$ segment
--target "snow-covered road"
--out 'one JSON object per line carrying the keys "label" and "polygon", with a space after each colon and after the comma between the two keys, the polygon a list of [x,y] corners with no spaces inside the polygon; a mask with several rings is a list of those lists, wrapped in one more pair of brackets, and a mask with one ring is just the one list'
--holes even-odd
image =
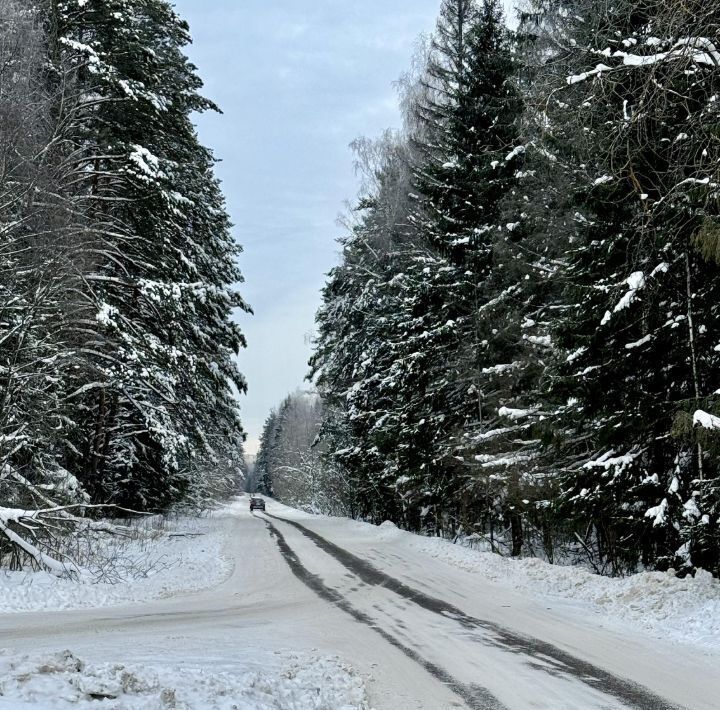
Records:
{"label": "snow-covered road", "polygon": [[[381,542],[353,522],[305,515],[269,502],[267,514],[250,515],[242,498],[224,519],[230,533],[227,553],[234,566],[229,578],[213,589],[132,606],[72,611],[0,615],[0,645],[8,654],[47,653],[67,648],[78,658],[162,672],[171,667],[196,680],[208,673],[230,678],[253,672],[275,672],[293,680],[304,667],[316,669],[317,697],[309,697],[290,687],[286,700],[275,698],[266,707],[338,710],[339,697],[346,707],[363,707],[365,691],[371,707],[381,710],[441,710],[448,708],[587,710],[618,708],[716,710],[720,691],[716,659],[693,649],[652,641],[643,635],[603,629],[571,604],[535,599],[389,540]],[[248,695],[245,705],[228,685],[211,703],[198,700],[196,707],[265,707]],[[322,686],[335,687],[341,674],[342,692],[323,698]],[[260,676],[243,681],[256,694]],[[17,707],[4,701],[0,677],[0,708]],[[123,704],[108,707],[163,707],[157,705]],[[288,660],[295,658],[294,670],[286,671]],[[342,665],[349,662],[359,676]]]}

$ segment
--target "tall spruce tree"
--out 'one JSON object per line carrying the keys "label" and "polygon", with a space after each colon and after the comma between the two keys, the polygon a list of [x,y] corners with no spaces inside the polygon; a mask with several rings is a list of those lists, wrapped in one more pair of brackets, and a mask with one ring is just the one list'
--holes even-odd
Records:
{"label": "tall spruce tree", "polygon": [[[567,19],[572,40],[568,72],[553,109],[554,120],[576,128],[566,132],[578,157],[575,169],[580,239],[568,255],[566,304],[554,328],[558,342],[567,352],[565,364],[555,370],[553,392],[564,405],[557,428],[566,460],[563,508],[591,532],[586,542],[597,546],[597,557],[616,573],[640,562],[664,567],[690,564],[693,552],[705,563],[704,546],[688,530],[699,517],[698,491],[708,489],[707,479],[717,477],[716,466],[694,434],[693,412],[714,405],[713,393],[718,389],[716,336],[710,323],[717,308],[717,264],[705,260],[697,247],[713,229],[717,197],[717,155],[707,127],[717,123],[718,54],[707,32],[718,25],[717,9],[672,6],[660,1],[648,3],[623,2],[612,8],[587,1],[576,19]],[[714,524],[709,516],[703,531]]]}
{"label": "tall spruce tree", "polygon": [[197,93],[202,85],[181,49],[189,42],[188,29],[164,0],[115,0],[55,4],[51,6],[52,54],[59,66],[73,66],[77,101],[58,108],[75,128],[68,140],[76,166],[71,190],[85,217],[83,262],[79,267],[78,296],[69,327],[80,359],[68,376],[68,400],[74,403],[64,465],[77,472],[95,500],[142,508],[162,506],[184,494],[197,455],[214,460],[221,447],[240,447],[242,434],[232,387],[246,387],[232,359],[244,339],[229,317],[232,308],[247,309],[232,286],[241,280],[236,264],[237,246],[233,243],[220,189],[212,174],[213,156],[199,144],[190,119],[191,112],[215,108]]}
{"label": "tall spruce tree", "polygon": [[[449,3],[443,12],[427,73],[437,84],[419,104],[420,132],[427,146],[415,171],[422,210],[418,218],[426,238],[448,262],[442,271],[455,270],[435,317],[439,325],[451,319],[455,332],[452,354],[438,352],[438,376],[431,389],[444,416],[440,460],[453,468],[454,499],[462,501],[460,517],[466,525],[481,526],[492,501],[514,500],[496,511],[513,525],[513,554],[519,554],[522,540],[515,463],[524,465],[529,455],[511,453],[518,446],[500,436],[524,428],[499,424],[500,414],[513,404],[533,371],[524,355],[531,341],[522,336],[519,302],[523,287],[517,283],[529,272],[516,245],[522,239],[524,214],[507,210],[506,201],[517,187],[525,149],[518,142],[522,102],[516,82],[518,67],[511,38],[498,3],[490,0],[476,5]],[[461,8],[468,12],[468,22],[461,23]]]}
{"label": "tall spruce tree", "polygon": [[244,339],[230,318],[233,308],[247,309],[233,287],[240,279],[228,218],[213,170],[213,156],[199,144],[190,120],[191,112],[213,108],[198,92],[202,84],[181,51],[189,40],[188,29],[164,0],[85,0],[22,2],[4,0],[1,5],[0,101],[0,503],[36,512],[0,522],[1,556],[17,566],[29,563],[62,571],[62,563],[54,558],[53,537],[58,531],[93,525],[62,508],[63,504],[112,503],[157,510],[189,493],[198,502],[237,489],[242,462],[242,433],[234,394],[245,386],[233,360]]}
{"label": "tall spruce tree", "polygon": [[[321,334],[316,365],[325,357],[336,363],[339,344],[347,355],[342,386],[352,426],[346,429],[354,446],[342,447],[348,468],[371,467],[370,478],[389,488],[401,511],[395,514],[411,526],[456,527],[468,490],[468,464],[460,453],[469,448],[462,435],[470,422],[475,426],[478,415],[476,381],[481,374],[499,373],[507,362],[508,352],[480,352],[488,346],[494,326],[479,316],[482,305],[491,305],[505,285],[503,278],[491,281],[496,244],[504,239],[500,205],[513,186],[523,151],[513,151],[521,102],[511,79],[516,70],[511,41],[497,3],[445,2],[413,107],[410,151],[415,201],[406,204],[399,231],[383,222],[374,210],[385,202],[382,196],[362,203],[371,210],[346,245],[344,266],[336,271],[325,295],[326,305],[320,314]],[[322,366],[320,384],[324,395],[335,383]],[[396,246],[377,250],[378,228]],[[347,329],[340,343],[335,338],[341,323]],[[360,314],[352,318],[347,309]]]}

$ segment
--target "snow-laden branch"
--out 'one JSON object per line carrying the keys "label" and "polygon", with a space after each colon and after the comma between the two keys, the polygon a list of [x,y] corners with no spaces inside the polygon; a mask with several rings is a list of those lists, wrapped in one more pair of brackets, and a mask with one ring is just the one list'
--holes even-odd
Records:
{"label": "snow-laden branch", "polygon": [[[0,539],[4,538],[13,546],[27,555],[40,567],[59,575],[83,574],[82,568],[70,559],[60,559],[43,551],[36,543],[29,540],[28,536],[11,527],[26,529],[31,536],[41,533],[51,541],[64,531],[72,531],[84,530],[124,536],[128,532],[125,526],[95,521],[75,515],[73,511],[85,512],[92,509],[105,509],[109,508],[134,515],[140,513],[113,505],[93,504],[88,503],[87,499],[82,502],[60,505],[51,499],[44,490],[45,486],[39,486],[32,483],[15,469],[6,464],[0,471],[0,481],[12,480],[41,502],[46,507],[34,509],[0,507]],[[76,482],[75,477],[61,469],[71,481],[63,483],[63,488],[72,488]]]}
{"label": "snow-laden branch", "polygon": [[707,38],[681,38],[669,51],[645,55],[634,54],[620,50],[613,52],[608,49],[601,53],[610,58],[621,59],[623,63],[612,66],[602,63],[597,64],[595,68],[579,74],[568,76],[565,82],[570,86],[604,74],[620,71],[630,67],[649,67],[664,62],[683,60],[688,60],[693,64],[709,66],[713,68],[720,66],[720,53],[712,41]]}
{"label": "snow-laden branch", "polygon": [[696,410],[693,415],[693,426],[699,426],[702,428],[710,430],[720,430],[720,417],[713,415],[702,410]]}
{"label": "snow-laden branch", "polygon": [[[2,534],[14,545],[21,549],[33,559],[40,566],[45,568],[58,575],[66,575],[69,571],[79,575],[83,571],[71,561],[66,563],[45,554],[34,545],[21,537],[9,527],[3,515],[4,511],[16,512],[9,509],[0,508],[0,534]],[[16,522],[21,522],[21,518]]]}

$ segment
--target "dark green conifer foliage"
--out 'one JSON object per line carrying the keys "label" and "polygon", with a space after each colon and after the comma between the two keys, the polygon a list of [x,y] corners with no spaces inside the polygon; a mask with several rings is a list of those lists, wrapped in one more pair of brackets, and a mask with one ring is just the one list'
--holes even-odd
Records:
{"label": "dark green conifer foliage", "polygon": [[[332,456],[354,482],[357,512],[377,519],[386,516],[415,529],[490,533],[516,554],[538,542],[551,560],[558,541],[604,572],[619,573],[645,566],[718,569],[718,458],[720,434],[718,400],[718,222],[718,10],[701,2],[623,1],[611,6],[599,0],[534,0],[513,39],[504,27],[496,2],[444,1],[423,76],[405,100],[412,108],[404,147],[383,152],[373,189],[359,200],[359,219],[344,243],[343,264],[332,271],[318,318],[319,334],[312,366],[328,413],[323,436]],[[409,200],[396,199],[402,170],[410,173]]]}
{"label": "dark green conifer foliage", "polygon": [[476,277],[485,278],[489,273],[494,228],[498,226],[501,202],[512,184],[522,156],[520,152],[506,160],[517,139],[517,123],[522,107],[522,101],[513,79],[518,67],[512,53],[511,34],[506,28],[499,1],[487,0],[478,6],[465,0],[444,4],[427,70],[428,90],[416,109],[423,130],[417,140],[420,147],[421,161],[416,169],[416,183],[425,212],[423,226],[429,239],[445,255],[457,262],[472,267]]}
{"label": "dark green conifer foliage", "polygon": [[188,27],[164,0],[69,1],[55,7],[57,35],[54,51],[63,66],[75,66],[76,104],[58,107],[72,119],[77,177],[72,190],[86,217],[86,262],[83,266],[83,296],[71,325],[82,361],[71,377],[74,430],[68,434],[67,468],[77,471],[95,500],[141,508],[161,507],[183,495],[191,475],[197,475],[196,456],[215,463],[224,449],[241,449],[242,436],[233,389],[243,391],[246,386],[232,358],[245,341],[229,317],[233,308],[248,310],[233,286],[241,280],[236,261],[239,250],[232,240],[223,198],[213,174],[213,155],[199,143],[190,119],[191,113],[215,108],[198,93],[202,83],[181,50],[189,41]]}
{"label": "dark green conifer foliage", "polygon": [[[512,80],[517,67],[511,53],[511,38],[496,2],[472,3],[459,0],[444,2],[416,107],[410,151],[415,202],[407,202],[398,235],[372,211],[387,198],[362,202],[369,212],[346,246],[344,265],[335,271],[325,294],[326,307],[319,313],[320,337],[315,361],[321,393],[342,392],[349,419],[350,445],[341,448],[345,466],[368,471],[366,477],[374,482],[368,493],[383,491],[383,500],[395,500],[407,525],[439,528],[456,525],[466,487],[467,466],[458,454],[465,447],[461,434],[477,415],[477,395],[473,389],[480,371],[509,356],[506,351],[482,352],[479,335],[484,328],[492,337],[493,324],[479,317],[479,309],[506,287],[505,278],[490,279],[496,246],[508,232],[501,223],[501,203],[509,191],[522,160],[522,150],[514,150],[521,101]],[[338,345],[348,357],[342,371],[342,386],[330,378],[326,362],[338,362]],[[376,232],[384,230],[391,246],[383,245]],[[339,328],[347,329],[337,342]]]}
{"label": "dark green conifer foliage", "polygon": [[[436,83],[417,107],[426,144],[415,172],[422,210],[417,218],[426,239],[448,262],[430,274],[434,280],[443,272],[446,289],[435,289],[436,301],[423,306],[436,328],[452,322],[452,347],[436,349],[436,376],[430,388],[435,412],[442,417],[434,463],[443,463],[430,474],[431,481],[449,478],[453,485],[441,487],[440,500],[454,499],[453,514],[467,525],[480,525],[488,503],[488,475],[494,459],[501,462],[494,478],[507,480],[491,492],[491,498],[508,497],[511,477],[507,445],[486,433],[499,430],[498,411],[514,402],[521,382],[527,382],[528,370],[520,360],[528,347],[522,337],[518,297],[523,288],[517,283],[529,270],[517,267],[524,216],[507,210],[506,202],[518,185],[517,176],[523,163],[525,148],[518,143],[522,100],[516,82],[518,67],[511,36],[498,3],[492,0],[478,4],[448,3],[442,14],[427,73]],[[510,512],[517,538],[514,552],[518,555],[521,538],[517,514]],[[501,505],[500,518],[506,518],[509,508]],[[442,69],[447,66],[457,68],[455,74]]]}
{"label": "dark green conifer foliage", "polygon": [[[708,242],[704,225],[716,208],[717,152],[705,126],[718,120],[714,97],[720,87],[717,65],[699,51],[708,28],[718,24],[717,11],[705,10],[700,18],[686,8],[669,9],[666,3],[622,4],[602,12],[589,1],[576,28],[575,64],[556,114],[585,128],[574,140],[578,156],[576,197],[582,227],[579,241],[568,256],[566,307],[556,325],[556,337],[568,354],[554,381],[554,393],[564,402],[561,431],[567,458],[563,509],[592,531],[592,543],[614,573],[632,567],[639,561],[664,567],[690,564],[695,539],[689,531],[699,515],[695,491],[708,489],[704,479],[717,477],[717,465],[700,442],[694,441],[693,412],[713,407],[718,386],[716,336],[710,323],[718,309],[717,268],[701,258],[693,242]],[[690,38],[685,42],[657,39],[668,36]]]}

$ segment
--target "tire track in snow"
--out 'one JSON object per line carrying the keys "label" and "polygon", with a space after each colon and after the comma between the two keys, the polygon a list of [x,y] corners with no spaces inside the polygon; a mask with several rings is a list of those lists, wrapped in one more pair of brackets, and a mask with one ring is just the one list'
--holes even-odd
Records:
{"label": "tire track in snow", "polygon": [[[670,703],[643,686],[610,673],[547,642],[529,636],[525,636],[493,622],[472,617],[450,603],[424,593],[398,580],[297,522],[265,513],[266,516],[293,526],[325,552],[334,558],[368,585],[383,587],[431,612],[456,621],[466,628],[472,630],[482,630],[490,634],[482,642],[512,653],[528,657],[533,668],[553,674],[570,676],[600,692],[614,697],[635,710],[686,710],[680,706]],[[325,587],[332,594],[341,598],[336,592]],[[499,704],[491,707],[503,707]]]}
{"label": "tire track in snow", "polygon": [[333,604],[361,623],[371,628],[390,644],[401,651],[462,698],[471,710],[509,710],[489,690],[477,685],[462,684],[443,669],[420,656],[417,652],[403,644],[393,636],[376,624],[372,618],[354,607],[337,591],[325,585],[320,577],[311,573],[300,561],[288,544],[281,532],[268,519],[263,518],[271,534],[276,539],[280,552],[295,576],[321,598]]}

